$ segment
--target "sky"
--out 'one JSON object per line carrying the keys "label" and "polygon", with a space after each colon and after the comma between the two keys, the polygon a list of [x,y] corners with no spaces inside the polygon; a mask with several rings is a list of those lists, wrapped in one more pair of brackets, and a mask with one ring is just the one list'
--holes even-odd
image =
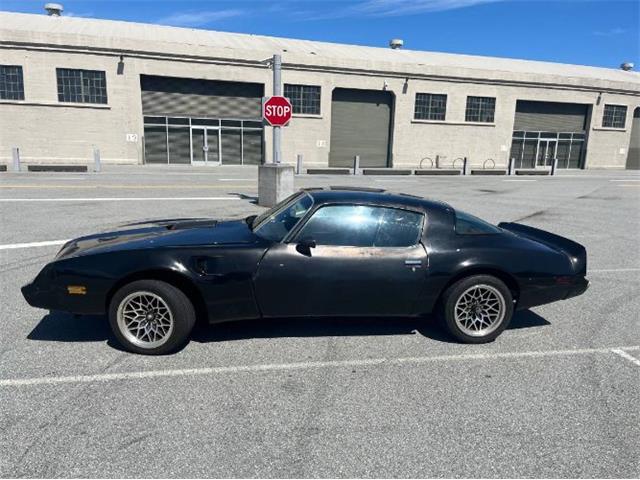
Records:
{"label": "sky", "polygon": [[[507,57],[617,68],[623,62],[634,62],[640,71],[640,0],[282,0],[55,0],[64,5],[64,15],[154,23],[185,27],[385,47],[391,38],[403,38],[406,49]],[[43,5],[48,0],[0,0],[0,10],[44,14]]]}

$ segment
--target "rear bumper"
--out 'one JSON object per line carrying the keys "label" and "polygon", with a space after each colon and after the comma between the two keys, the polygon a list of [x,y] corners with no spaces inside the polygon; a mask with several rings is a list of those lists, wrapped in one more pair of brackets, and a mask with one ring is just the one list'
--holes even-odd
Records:
{"label": "rear bumper", "polygon": [[575,297],[584,293],[588,289],[590,282],[582,276],[575,276],[573,277],[561,277],[568,280],[567,284],[559,284],[555,282],[555,277],[546,281],[528,285],[521,293],[520,297],[517,304],[517,309],[524,309],[551,303]]}
{"label": "rear bumper", "polygon": [[578,296],[584,293],[589,288],[590,284],[589,280],[583,277],[582,277],[573,285],[569,288],[567,293],[564,299],[567,299]]}

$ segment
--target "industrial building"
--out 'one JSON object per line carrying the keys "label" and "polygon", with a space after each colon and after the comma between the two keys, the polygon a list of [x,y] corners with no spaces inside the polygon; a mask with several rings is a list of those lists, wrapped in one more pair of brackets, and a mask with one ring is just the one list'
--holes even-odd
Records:
{"label": "industrial building", "polygon": [[103,163],[130,164],[254,165],[270,159],[271,128],[262,125],[261,99],[273,89],[269,60],[275,54],[282,55],[284,93],[293,103],[294,117],[283,133],[283,160],[294,164],[297,154],[303,154],[305,167],[349,167],[357,154],[363,167],[431,167],[430,159],[438,158],[441,167],[467,156],[471,167],[504,167],[512,157],[517,168],[548,168],[555,159],[559,168],[580,169],[604,168],[613,169],[638,168],[640,139],[640,74],[626,69],[610,69],[509,59],[435,53],[398,48],[378,48],[104,20],[4,12],[0,14],[0,164],[12,164],[12,148],[18,147],[23,164],[90,163],[94,146],[100,150]]}

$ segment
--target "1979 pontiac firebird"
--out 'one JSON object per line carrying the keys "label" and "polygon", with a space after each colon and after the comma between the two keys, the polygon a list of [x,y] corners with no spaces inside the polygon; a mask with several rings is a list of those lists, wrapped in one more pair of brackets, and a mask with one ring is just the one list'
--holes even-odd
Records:
{"label": "1979 pontiac firebird", "polygon": [[480,343],[492,341],[506,328],[515,309],[522,309],[580,295],[587,289],[585,248],[570,240],[545,231],[515,223],[501,223],[497,227],[440,202],[379,190],[338,187],[302,190],[261,215],[240,220],[222,221],[207,219],[167,220],[128,225],[117,231],[86,236],[69,242],[22,292],[30,306],[86,314],[107,314],[114,334],[127,350],[145,354],[162,354],[174,351],[186,343],[198,314],[212,323],[232,320],[283,317],[350,316],[420,316],[436,311],[450,334],[461,342]]}

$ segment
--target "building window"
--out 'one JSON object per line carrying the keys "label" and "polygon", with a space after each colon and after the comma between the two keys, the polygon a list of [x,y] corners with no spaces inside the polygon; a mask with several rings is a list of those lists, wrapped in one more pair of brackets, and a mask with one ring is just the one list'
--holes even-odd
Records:
{"label": "building window", "polygon": [[22,67],[20,66],[0,65],[0,99],[7,100],[24,100],[24,88]]}
{"label": "building window", "polygon": [[604,110],[602,126],[608,128],[617,128],[621,129],[625,128],[627,110],[627,106],[617,105],[605,105]]}
{"label": "building window", "polygon": [[60,102],[107,104],[106,80],[105,71],[83,70],[75,69],[57,68],[58,98]]}
{"label": "building window", "polygon": [[480,97],[468,96],[467,99],[465,120],[468,122],[474,122],[493,123],[495,116],[495,105],[496,99],[493,97]]}
{"label": "building window", "polygon": [[444,121],[446,114],[447,95],[443,94],[438,94],[416,93],[414,116],[415,119],[424,120],[429,120]]}
{"label": "building window", "polygon": [[300,85],[284,84],[284,96],[288,98],[292,104],[294,114],[303,114],[320,115],[320,106],[321,88],[317,86]]}

